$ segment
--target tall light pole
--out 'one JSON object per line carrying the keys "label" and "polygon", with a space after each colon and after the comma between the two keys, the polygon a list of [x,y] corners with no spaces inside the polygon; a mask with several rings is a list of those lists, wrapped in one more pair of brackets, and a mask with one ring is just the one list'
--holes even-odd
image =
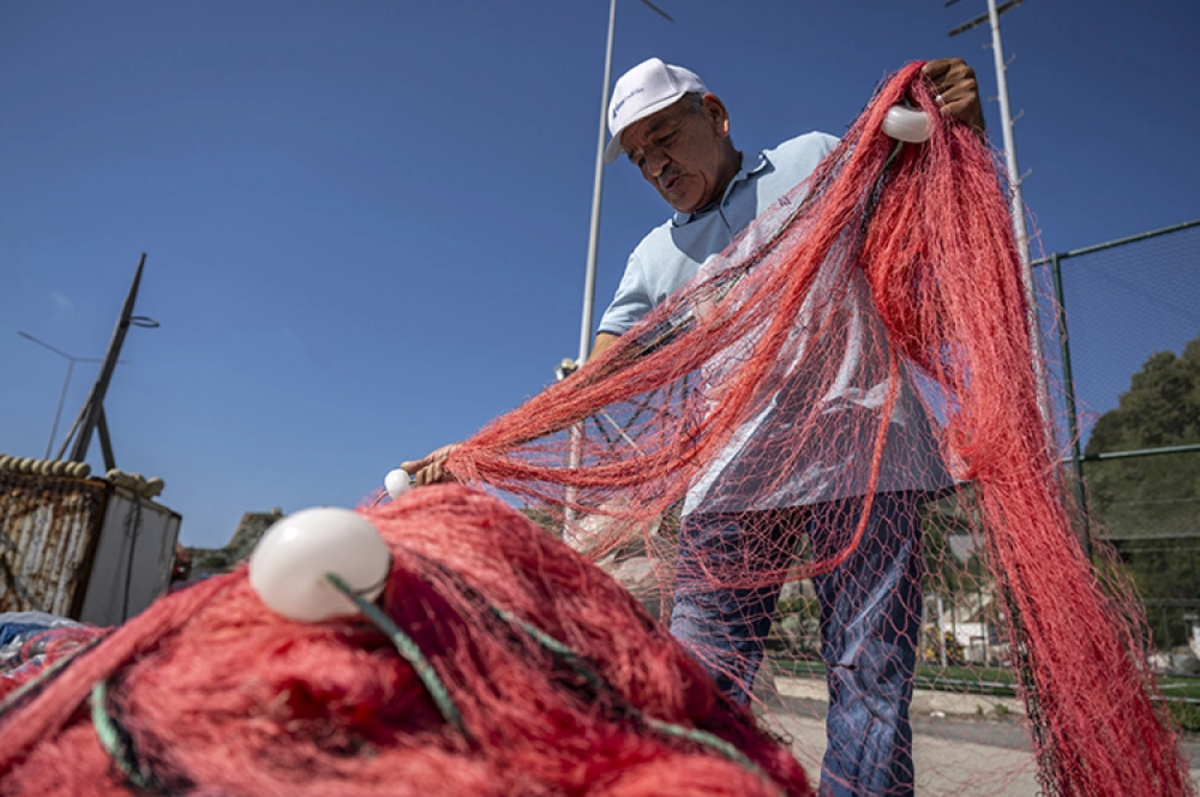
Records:
{"label": "tall light pole", "polygon": [[[1006,75],[1007,65],[1004,58],[999,19],[1000,15],[1020,4],[1024,0],[1009,0],[997,8],[995,0],[988,0],[988,12],[948,32],[951,37],[974,28],[986,22],[990,24],[1004,147],[1011,191],[1011,202],[1014,230],[1021,260],[1027,280],[1026,287],[1032,297],[1032,283],[1024,207],[1021,190],[1021,177],[1018,167]],[[949,0],[946,7],[959,1]]]}
{"label": "tall light pole", "polygon": [[18,331],[19,335],[30,341],[51,351],[68,360],[68,367],[54,418],[44,459],[49,459],[68,389],[71,379],[74,365],[78,362],[102,362],[102,358],[84,358],[72,356],[24,331]]}
{"label": "tall light pole", "polygon": [[[591,338],[591,329],[593,321],[595,281],[598,252],[601,196],[603,184],[604,152],[606,145],[607,120],[617,0],[610,0],[610,6],[603,82],[599,121],[599,130],[596,154],[588,253],[586,268],[579,352],[576,366],[582,366],[590,356]],[[668,14],[648,0],[640,1],[670,22],[674,21]]]}
{"label": "tall light pole", "polygon": [[[600,220],[604,169],[604,152],[606,148],[607,118],[609,99],[617,1],[610,0],[609,14],[595,162],[592,202],[578,356],[574,363],[566,359],[555,371],[559,381],[575,369],[584,365],[590,356],[591,348],[596,272],[598,256]],[[569,467],[576,468],[580,466],[582,453],[582,427],[574,423],[570,431]],[[572,533],[576,512],[568,506],[564,534],[568,539]],[[675,22],[668,14],[648,0],[641,0],[642,3],[670,22]],[[567,495],[568,505],[575,500],[575,489],[569,489]]]}
{"label": "tall light pole", "polygon": [[[988,0],[988,13],[977,17],[949,31],[948,35],[952,37],[986,23],[990,25],[1004,148],[1010,187],[1012,221],[1015,239],[1022,268],[1022,280],[1027,303],[1027,326],[1033,349],[1033,366],[1037,381],[1039,407],[1041,411],[1049,445],[1053,451],[1056,444],[1052,437],[1051,413],[1046,379],[1042,365],[1041,338],[1038,317],[1036,286],[1033,278],[1025,211],[1021,188],[1022,178],[1018,166],[1006,76],[1007,64],[1004,57],[999,20],[1000,15],[1020,4],[1024,0],[1008,0],[997,7],[996,0]],[[945,7],[955,4],[959,0],[947,0]]]}

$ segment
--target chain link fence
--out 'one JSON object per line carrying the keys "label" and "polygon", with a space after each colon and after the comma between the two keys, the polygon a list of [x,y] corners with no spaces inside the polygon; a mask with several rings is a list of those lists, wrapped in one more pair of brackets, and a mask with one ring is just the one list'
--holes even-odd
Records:
{"label": "chain link fence", "polygon": [[1058,310],[1052,320],[1043,314],[1045,348],[1057,362],[1050,372],[1057,383],[1056,410],[1061,411],[1069,438],[1063,441],[1064,457],[1078,478],[1080,497],[1096,522],[1084,527],[1092,539],[1102,536],[1114,546],[1140,590],[1153,635],[1152,644],[1158,669],[1175,674],[1200,674],[1200,219],[1175,226],[1044,258],[1033,264],[1039,284],[1053,293]]}

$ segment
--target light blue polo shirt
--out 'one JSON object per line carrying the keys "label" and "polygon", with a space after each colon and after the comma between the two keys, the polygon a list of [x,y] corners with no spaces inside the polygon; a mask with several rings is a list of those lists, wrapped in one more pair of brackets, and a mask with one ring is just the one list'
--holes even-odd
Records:
{"label": "light blue polo shirt", "polygon": [[765,210],[809,176],[824,157],[836,147],[838,140],[832,136],[814,132],[788,140],[774,149],[761,152],[747,168],[747,158],[743,157],[742,168],[729,184],[720,203],[700,213],[686,214],[678,213],[648,234],[629,257],[624,275],[612,302],[601,318],[598,331],[619,335],[627,331],[648,312],[695,275],[704,262],[725,250],[737,235]]}
{"label": "light blue polo shirt", "polygon": [[[866,494],[870,477],[870,453],[888,387],[886,371],[886,332],[872,302],[869,287],[857,264],[843,262],[830,265],[820,275],[801,312],[807,322],[797,324],[781,369],[786,375],[777,391],[737,433],[723,452],[702,471],[689,490],[684,511],[733,512],[810,504]],[[756,218],[787,216],[785,205],[800,201],[804,195],[790,192],[811,175],[822,160],[839,144],[835,137],[809,132],[761,153],[747,165],[747,157],[719,203],[694,214],[677,214],[648,234],[632,252],[613,301],[600,319],[599,331],[619,335],[628,331],[644,316],[691,279],[709,262],[717,270],[728,264],[717,258]],[[909,374],[904,370],[891,420],[876,491],[935,490],[953,483],[942,464],[932,427]],[[780,472],[780,447],[796,443],[789,435],[799,416],[817,413],[831,445],[808,445],[802,456],[787,458],[787,472]],[[809,338],[804,328],[821,328],[839,341],[836,351],[822,352],[820,364],[806,361],[805,352],[822,343]],[[837,377],[824,394],[811,397],[812,368],[832,369],[831,357],[838,361]],[[803,406],[796,403],[799,395],[809,395]]]}

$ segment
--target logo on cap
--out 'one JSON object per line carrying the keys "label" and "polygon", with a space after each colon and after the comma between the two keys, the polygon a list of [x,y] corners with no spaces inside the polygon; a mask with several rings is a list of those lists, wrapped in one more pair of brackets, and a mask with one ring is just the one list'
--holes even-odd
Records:
{"label": "logo on cap", "polygon": [[611,111],[611,116],[615,119],[621,108],[629,99],[645,91],[644,87],[640,87],[640,86],[627,94],[617,102],[613,104]]}

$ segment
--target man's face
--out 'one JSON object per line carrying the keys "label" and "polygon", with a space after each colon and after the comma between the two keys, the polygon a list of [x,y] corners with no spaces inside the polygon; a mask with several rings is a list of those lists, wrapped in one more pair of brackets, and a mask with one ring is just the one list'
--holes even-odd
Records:
{"label": "man's face", "polygon": [[701,108],[697,110],[692,99],[688,97],[631,125],[622,133],[621,142],[631,162],[639,168],[644,178],[652,184],[668,204],[679,212],[689,213],[704,207],[717,199],[737,170],[736,154],[728,140],[729,125],[726,111],[719,99],[712,95],[704,95]]}

